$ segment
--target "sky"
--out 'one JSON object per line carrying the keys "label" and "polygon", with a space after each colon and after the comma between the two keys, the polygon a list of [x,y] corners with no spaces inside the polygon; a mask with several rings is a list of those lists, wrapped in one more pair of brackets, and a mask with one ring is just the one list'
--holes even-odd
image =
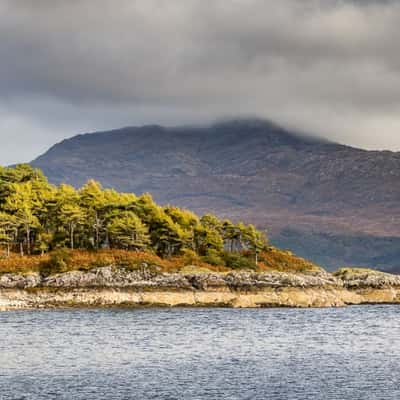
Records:
{"label": "sky", "polygon": [[400,1],[380,0],[214,0],[0,0],[0,165],[30,161],[56,142],[76,134],[133,125],[152,124],[176,125],[191,123],[208,123],[221,118],[256,116],[274,121],[285,126],[361,148],[400,150],[400,53],[398,43],[400,35]]}

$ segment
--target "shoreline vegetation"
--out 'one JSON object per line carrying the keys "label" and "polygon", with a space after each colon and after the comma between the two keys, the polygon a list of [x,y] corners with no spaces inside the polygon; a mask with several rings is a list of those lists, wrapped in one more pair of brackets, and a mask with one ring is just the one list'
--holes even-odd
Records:
{"label": "shoreline vegetation", "polygon": [[90,181],[79,191],[68,185],[52,186],[41,172],[26,165],[21,165],[14,168],[0,168],[0,310],[64,307],[156,306],[293,307],[320,307],[370,303],[400,303],[400,277],[372,270],[343,268],[332,275],[320,267],[291,253],[269,245],[266,234],[252,226],[220,219],[210,214],[199,217],[190,211],[169,205],[163,206],[156,204],[149,193],[138,196],[103,188],[96,181]]}

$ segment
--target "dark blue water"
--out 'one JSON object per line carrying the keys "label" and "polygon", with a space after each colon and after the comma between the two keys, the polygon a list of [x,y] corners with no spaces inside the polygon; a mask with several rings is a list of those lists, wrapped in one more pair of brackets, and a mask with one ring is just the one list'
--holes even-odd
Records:
{"label": "dark blue water", "polygon": [[400,399],[400,306],[364,306],[339,309],[165,309],[44,311],[0,313],[0,399],[195,399],[353,399]]}

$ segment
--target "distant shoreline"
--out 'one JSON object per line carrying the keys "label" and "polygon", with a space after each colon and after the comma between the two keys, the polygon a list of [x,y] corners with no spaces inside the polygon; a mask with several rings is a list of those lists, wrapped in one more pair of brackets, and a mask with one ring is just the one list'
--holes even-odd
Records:
{"label": "distant shoreline", "polygon": [[338,307],[363,304],[400,304],[400,277],[371,270],[353,269],[340,270],[336,275],[325,272],[312,273],[256,272],[247,271],[224,273],[199,273],[195,274],[169,273],[150,274],[138,271],[129,271],[121,267],[110,266],[93,269],[89,271],[72,271],[43,278],[37,273],[24,275],[12,274],[0,274],[0,311],[18,310],[87,307],[216,307],[244,308],[287,307],[303,308],[308,307]]}

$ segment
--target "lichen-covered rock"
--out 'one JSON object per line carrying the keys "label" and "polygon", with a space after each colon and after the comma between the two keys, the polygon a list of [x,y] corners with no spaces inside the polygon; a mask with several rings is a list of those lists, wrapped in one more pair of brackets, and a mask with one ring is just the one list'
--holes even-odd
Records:
{"label": "lichen-covered rock", "polygon": [[400,287],[400,276],[386,273],[374,270],[361,268],[342,268],[335,272],[334,274],[338,279],[342,280],[344,287],[353,289],[360,288],[377,288]]}
{"label": "lichen-covered rock", "polygon": [[250,291],[265,288],[296,287],[303,288],[326,287],[330,286],[352,288],[382,288],[395,286],[400,288],[400,276],[388,274],[376,271],[363,269],[342,269],[333,274],[322,271],[304,274],[300,273],[270,272],[236,271],[225,274],[213,272],[199,273],[158,273],[143,269],[131,271],[125,268],[110,265],[105,267],[97,268],[87,271],[72,271],[44,277],[37,273],[25,275],[13,274],[6,274],[0,275],[0,288],[29,288],[38,287],[61,288],[85,288],[102,287],[156,289],[199,290],[225,289]]}
{"label": "lichen-covered rock", "polygon": [[17,288],[21,289],[37,287],[41,284],[41,278],[40,274],[36,273],[29,274],[25,275],[15,274],[10,274],[6,274],[0,275],[0,288]]}
{"label": "lichen-covered rock", "polygon": [[108,266],[85,271],[73,271],[45,277],[37,273],[24,275],[12,274],[0,274],[0,310],[68,306],[107,306],[120,305],[141,306],[145,305],[178,306],[275,307],[323,307],[370,303],[400,303],[400,277],[368,270],[354,269],[343,269],[334,274],[321,271],[304,274],[273,272],[238,271],[227,273],[204,272],[200,273],[158,273],[143,269],[132,271],[122,267]]}
{"label": "lichen-covered rock", "polygon": [[127,287],[148,289],[153,288],[161,289],[192,290],[207,290],[227,288],[233,290],[256,290],[267,287],[275,288],[280,287],[320,287],[332,285],[342,287],[342,281],[330,274],[322,272],[311,274],[299,274],[275,272],[261,273],[247,271],[233,272],[227,274],[215,273],[190,274],[172,273],[151,273],[145,270],[131,271],[125,269],[109,266],[86,271],[75,271],[54,275],[43,279],[40,286],[49,287],[69,288],[98,287]]}
{"label": "lichen-covered rock", "polygon": [[162,288],[169,289],[173,288],[180,289],[188,289],[192,287],[185,277],[179,274],[168,274],[164,273],[158,274],[145,271],[130,271],[124,268],[119,268],[111,266],[107,266],[87,271],[72,271],[47,277],[42,282],[42,287],[65,288],[82,288],[105,287],[126,288],[124,287],[139,288]]}
{"label": "lichen-covered rock", "polygon": [[341,287],[343,282],[330,274],[323,272],[312,274],[299,274],[275,272],[265,273],[243,272],[233,273],[229,273],[226,277],[226,282],[231,289],[238,290],[255,290],[267,287],[277,288],[284,287],[299,287],[301,288],[312,287],[336,286]]}
{"label": "lichen-covered rock", "polygon": [[198,290],[208,290],[217,289],[228,288],[227,276],[225,275],[213,273],[209,273],[205,274],[185,274],[184,276],[191,285],[193,289]]}

